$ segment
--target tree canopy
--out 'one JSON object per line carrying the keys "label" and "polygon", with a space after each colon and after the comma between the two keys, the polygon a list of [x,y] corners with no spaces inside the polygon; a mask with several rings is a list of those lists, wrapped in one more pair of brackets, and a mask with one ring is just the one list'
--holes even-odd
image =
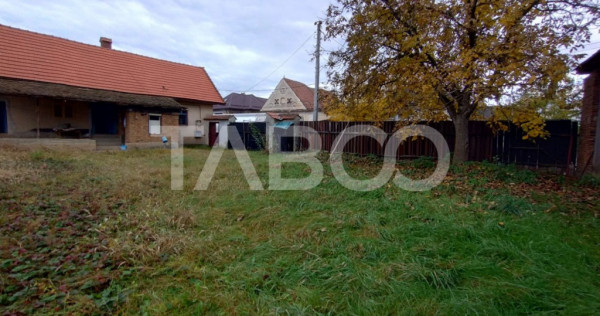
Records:
{"label": "tree canopy", "polygon": [[[439,120],[449,117],[454,123],[456,131],[454,159],[461,162],[468,158],[468,121],[478,108],[490,105],[524,108],[520,104],[533,104],[525,100],[552,100],[567,83],[569,71],[574,68],[578,56],[571,55],[591,38],[590,28],[600,17],[598,1],[582,0],[561,1],[557,0],[437,0],[340,0],[328,8],[326,23],[326,38],[343,38],[347,44],[329,55],[329,77],[339,94],[339,102],[328,105],[328,112],[335,118],[385,120],[397,115],[407,121],[422,120]],[[539,137],[543,124],[534,125],[530,130]],[[540,116],[540,111],[526,111],[531,116]],[[514,102],[517,95],[522,102]]]}

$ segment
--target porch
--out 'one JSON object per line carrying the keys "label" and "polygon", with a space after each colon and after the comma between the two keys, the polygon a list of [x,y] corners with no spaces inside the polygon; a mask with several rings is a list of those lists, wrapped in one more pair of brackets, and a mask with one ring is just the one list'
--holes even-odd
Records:
{"label": "porch", "polygon": [[76,147],[90,148],[95,147],[117,147],[126,144],[144,143],[144,147],[161,144],[161,125],[178,125],[183,106],[171,98],[148,96],[109,91],[88,89],[45,83],[0,79],[0,139],[5,143],[30,145],[39,144],[62,147],[70,141]]}

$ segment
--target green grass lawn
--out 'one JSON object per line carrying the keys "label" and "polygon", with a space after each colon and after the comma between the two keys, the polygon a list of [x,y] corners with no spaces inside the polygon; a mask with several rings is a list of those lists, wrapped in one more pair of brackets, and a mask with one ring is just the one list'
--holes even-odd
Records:
{"label": "green grass lawn", "polygon": [[[392,184],[370,192],[353,192],[339,185],[326,166],[323,183],[309,191],[250,191],[232,151],[226,151],[208,191],[192,191],[209,151],[199,148],[185,150],[185,190],[170,191],[170,153],[166,150],[86,153],[34,152],[5,148],[0,150],[0,313],[236,314],[423,314],[599,314],[600,306],[600,181],[593,177],[575,180],[486,163],[471,163],[453,168],[443,184],[428,192],[416,193],[399,190]],[[377,159],[349,157],[346,165],[357,178],[373,175],[380,163]],[[434,163],[422,159],[397,166],[408,175],[418,178],[431,171]],[[268,155],[252,151],[252,159],[264,186],[268,187]],[[308,168],[300,164],[284,164],[284,175],[296,178],[306,173]]]}

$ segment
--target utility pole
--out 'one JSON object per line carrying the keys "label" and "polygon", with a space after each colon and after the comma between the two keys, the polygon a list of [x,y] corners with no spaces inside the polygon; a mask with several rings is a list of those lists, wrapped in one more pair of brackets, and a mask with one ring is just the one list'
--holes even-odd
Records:
{"label": "utility pole", "polygon": [[313,117],[313,121],[318,121],[318,110],[319,112],[318,105],[319,84],[320,62],[320,51],[321,31],[321,27],[322,21],[316,21],[317,29],[317,40],[315,56],[315,81],[314,100]]}

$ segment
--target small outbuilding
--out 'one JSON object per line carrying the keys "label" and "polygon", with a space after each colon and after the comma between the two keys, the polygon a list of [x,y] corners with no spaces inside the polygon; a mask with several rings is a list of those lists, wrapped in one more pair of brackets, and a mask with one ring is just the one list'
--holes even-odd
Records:
{"label": "small outbuilding", "polygon": [[[315,89],[309,87],[305,84],[291,79],[282,78],[265,103],[261,110],[263,112],[286,115],[298,115],[302,121],[313,121],[313,111],[315,106],[314,101]],[[329,119],[324,110],[323,105],[325,100],[332,94],[324,89],[319,89],[319,100],[317,105],[318,109],[318,121]]]}

